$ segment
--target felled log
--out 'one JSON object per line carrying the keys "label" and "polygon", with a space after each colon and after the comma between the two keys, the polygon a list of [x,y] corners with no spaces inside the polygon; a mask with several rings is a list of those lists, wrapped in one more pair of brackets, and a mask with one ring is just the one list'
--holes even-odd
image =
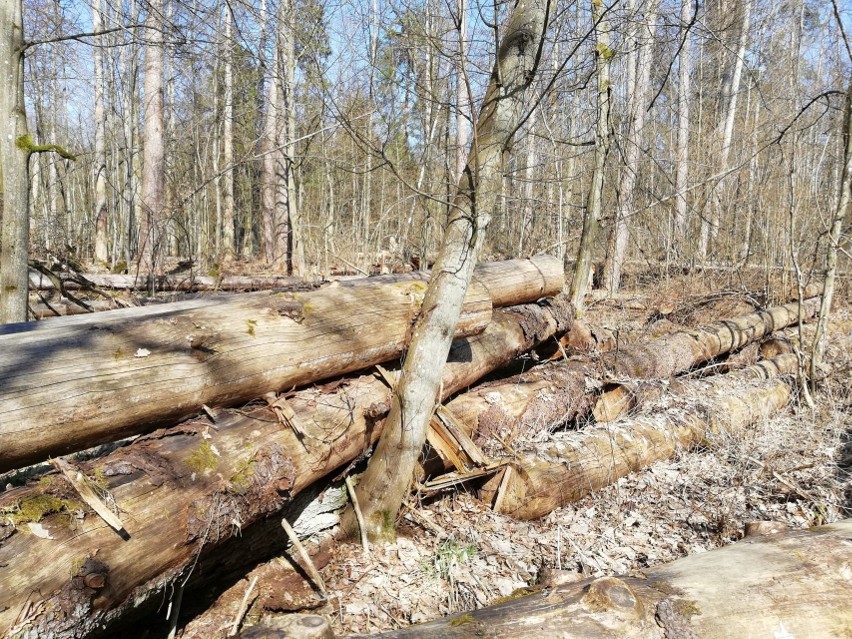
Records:
{"label": "felled log", "polygon": [[554,434],[541,444],[528,445],[506,468],[483,486],[480,496],[498,512],[522,519],[538,518],[568,503],[576,501],[622,477],[698,444],[717,433],[736,433],[759,420],[767,418],[787,404],[792,391],[788,383],[779,377],[796,371],[796,355],[784,355],[738,371],[701,380],[676,381],[667,395],[667,401],[648,413],[610,424],[591,425],[581,430]]}
{"label": "felled log", "polygon": [[[229,275],[217,277],[185,273],[181,274],[156,276],[153,283],[156,290],[161,291],[254,291],[291,288],[304,286],[306,282],[303,278],[279,276],[247,276]],[[148,276],[140,274],[121,274],[75,273],[73,277],[64,277],[59,273],[63,286],[68,290],[80,290],[92,286],[99,289],[126,290],[147,290],[151,285]],[[42,273],[30,271],[30,289],[35,290],[55,290],[56,284]]]}
{"label": "felled log", "polygon": [[[603,353],[598,359],[582,355],[547,363],[515,376],[482,384],[450,401],[447,406],[468,434],[480,444],[497,436],[506,444],[521,434],[550,430],[594,412],[599,422],[611,421],[633,407],[658,396],[660,385],[655,379],[652,385],[640,380],[612,381],[627,372],[637,375],[645,373],[652,376],[683,372],[705,360],[762,337],[763,333],[797,321],[796,304],[792,304],[720,322],[696,331],[685,331]],[[807,317],[818,308],[818,303],[810,300],[805,307]],[[644,371],[630,364],[641,363],[642,355],[650,359]],[[433,461],[426,469],[434,474],[447,466],[437,466]]]}
{"label": "felled log", "polygon": [[116,304],[108,300],[91,300],[87,302],[91,310],[73,302],[68,300],[63,300],[56,302],[43,302],[31,304],[29,309],[31,316],[38,320],[71,315],[80,315],[111,310],[119,308]]}
{"label": "felled log", "polygon": [[[114,503],[123,524],[123,537],[104,524],[80,499],[65,475],[47,474],[37,485],[15,489],[0,496],[0,564],[4,580],[0,595],[0,628],[12,628],[16,637],[84,638],[146,609],[146,601],[156,608],[175,582],[191,573],[199,581],[222,573],[225,564],[259,558],[256,544],[245,542],[253,526],[262,528],[264,519],[278,513],[294,497],[332,471],[366,453],[378,437],[390,404],[391,390],[379,376],[366,375],[300,391],[273,401],[271,405],[237,410],[210,410],[212,420],[198,419],[144,436],[104,457],[80,464],[79,470],[102,494],[106,503]],[[443,375],[443,397],[462,389],[550,335],[566,330],[573,313],[569,305],[556,302],[495,311],[493,320],[483,334],[455,341]],[[227,543],[227,553],[217,554]]]}
{"label": "felled log", "polygon": [[[365,368],[400,356],[405,346],[407,334],[425,290],[424,274],[384,277],[302,293],[258,293],[189,301],[18,325],[0,328],[0,472],[171,423],[198,411],[203,404],[236,405],[268,392],[291,388]],[[543,257],[484,266],[468,295],[457,331],[462,336],[480,332],[490,320],[492,302],[501,305],[531,301],[561,291],[561,264],[557,258]]]}
{"label": "felled log", "polygon": [[[619,348],[602,356],[603,365],[610,376],[649,379],[665,379],[725,353],[738,349],[771,333],[799,321],[799,303],[790,303],[711,324],[692,331],[679,331],[653,340],[636,342]],[[819,308],[821,298],[812,298],[802,302],[804,320],[814,317]]]}
{"label": "felled log", "polygon": [[[593,413],[598,422],[614,421],[643,402],[645,385],[636,380],[664,379],[688,370],[699,364],[749,345],[776,331],[799,322],[798,303],[791,303],[708,325],[693,331],[679,331],[650,341],[631,344],[605,355],[602,359],[609,383],[605,387],[596,401]],[[819,298],[811,298],[802,303],[803,320],[813,318],[819,309]]]}
{"label": "felled log", "polygon": [[627,636],[636,639],[727,639],[732,636],[747,637],[829,639],[845,636],[852,625],[852,608],[849,604],[849,566],[852,561],[852,519],[825,526],[762,536],[642,571],[639,575],[582,579],[543,588],[535,594],[519,597],[479,610],[456,614],[444,619],[374,636],[383,639],[455,639],[487,637],[495,639],[613,639]]}

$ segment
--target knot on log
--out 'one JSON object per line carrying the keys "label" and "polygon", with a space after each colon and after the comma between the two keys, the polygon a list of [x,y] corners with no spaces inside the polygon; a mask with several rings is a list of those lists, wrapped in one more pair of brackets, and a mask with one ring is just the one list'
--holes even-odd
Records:
{"label": "knot on log", "polygon": [[602,577],[591,583],[583,597],[582,602],[587,609],[594,612],[613,612],[628,613],[634,617],[640,616],[644,609],[640,600],[635,594],[627,583],[615,577]]}

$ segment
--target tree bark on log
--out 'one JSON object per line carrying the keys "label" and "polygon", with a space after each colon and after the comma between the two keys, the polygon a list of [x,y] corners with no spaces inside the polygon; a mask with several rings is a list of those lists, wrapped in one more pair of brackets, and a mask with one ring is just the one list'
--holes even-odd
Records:
{"label": "tree bark on log", "polygon": [[521,519],[535,519],[607,485],[623,476],[697,445],[718,433],[736,433],[761,419],[767,418],[788,404],[792,391],[789,384],[778,376],[795,374],[797,367],[796,355],[788,354],[735,372],[701,380],[676,381],[666,402],[647,414],[611,424],[589,426],[581,430],[556,434],[540,445],[529,446],[500,473],[484,485],[479,496],[497,511]]}
{"label": "tree bark on log", "polygon": [[[796,303],[715,323],[695,331],[682,331],[647,342],[628,345],[618,350],[604,353],[598,358],[583,356],[547,363],[515,376],[482,384],[450,401],[447,406],[468,435],[481,444],[497,436],[507,444],[520,435],[530,436],[541,431],[548,431],[593,412],[600,422],[611,421],[631,407],[658,397],[660,385],[637,381],[615,384],[608,381],[625,373],[674,374],[688,370],[708,358],[718,356],[798,320]],[[806,317],[812,317],[819,305],[818,298],[807,302],[804,309]],[[429,474],[441,472],[445,467],[431,460],[426,469]]]}
{"label": "tree bark on log", "polygon": [[[211,411],[212,420],[198,419],[145,436],[105,457],[80,464],[79,469],[108,501],[115,504],[127,535],[123,539],[81,502],[72,486],[62,475],[48,474],[37,485],[13,489],[0,496],[0,563],[5,587],[0,590],[0,626],[16,637],[79,638],[103,634],[124,618],[145,612],[146,601],[156,607],[176,583],[213,557],[218,571],[240,551],[250,556],[255,546],[240,546],[243,530],[279,512],[293,497],[344,464],[367,452],[377,438],[390,405],[391,389],[376,376],[368,375],[296,392],[266,407]],[[483,334],[455,341],[443,373],[442,398],[460,390],[547,337],[568,329],[573,312],[569,305],[558,301],[494,311],[494,319]],[[197,580],[209,579],[210,571],[199,569]],[[215,554],[228,542],[228,557]]]}
{"label": "tree bark on log", "polygon": [[[691,331],[681,331],[645,342],[638,342],[605,354],[602,358],[603,366],[611,377],[622,377],[648,379],[665,379],[725,353],[738,349],[779,329],[797,323],[799,319],[799,306],[797,302],[784,305],[722,321]],[[820,303],[820,298],[812,298],[802,302],[804,319],[810,319],[817,313]]]}
{"label": "tree bark on log", "polygon": [[[604,355],[602,359],[609,384],[597,399],[593,413],[598,422],[614,421],[639,404],[642,394],[635,392],[635,382],[621,380],[628,378],[644,380],[651,379],[665,379],[690,369],[697,365],[746,346],[778,330],[799,322],[799,304],[794,302],[707,325],[694,331],[680,331],[646,342],[638,342]],[[802,302],[802,319],[810,319],[816,316],[820,306],[820,298],[811,298]]]}
{"label": "tree bark on log", "polygon": [[482,609],[372,637],[384,639],[474,639],[485,636],[493,639],[534,638],[540,639],[613,639],[627,636],[636,639],[726,639],[732,636],[825,639],[847,636],[852,623],[852,608],[849,604],[849,566],[852,561],[852,519],[825,526],[762,536],[643,571],[633,576],[580,579]]}
{"label": "tree bark on log", "polygon": [[[145,431],[187,417],[209,403],[226,406],[243,403],[268,392],[287,389],[362,369],[401,355],[425,288],[422,274],[371,279],[359,284],[340,285],[305,293],[260,293],[107,312],[94,317],[73,317],[17,326],[19,331],[0,336],[0,472]],[[469,335],[483,330],[491,317],[490,286],[501,303],[514,296],[519,304],[561,291],[561,265],[557,257],[509,262],[486,270],[469,292],[456,334]],[[507,286],[500,278],[516,264],[527,276],[510,278],[515,286]]]}

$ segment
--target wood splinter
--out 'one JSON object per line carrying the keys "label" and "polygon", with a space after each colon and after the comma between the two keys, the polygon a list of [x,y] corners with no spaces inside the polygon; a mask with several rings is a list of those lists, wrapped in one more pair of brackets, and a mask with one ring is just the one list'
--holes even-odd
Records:
{"label": "wood splinter", "polygon": [[61,458],[50,459],[51,464],[60,471],[71,484],[84,502],[124,539],[129,539],[129,535],[125,529],[119,517],[100,499],[91,486],[91,481],[83,473]]}

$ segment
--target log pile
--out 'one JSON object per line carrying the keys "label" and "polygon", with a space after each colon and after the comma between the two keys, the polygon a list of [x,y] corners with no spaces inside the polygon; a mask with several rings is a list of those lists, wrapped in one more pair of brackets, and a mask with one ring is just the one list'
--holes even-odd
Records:
{"label": "log pile", "polygon": [[[381,433],[395,384],[397,365],[427,282],[424,274],[406,274],[331,285],[311,291],[216,295],[196,300],[0,327],[0,473],[132,435],[136,439],[93,459],[54,459],[56,470],[0,496],[1,627],[14,637],[86,637],[106,634],[151,611],[179,592],[259,561],[285,543],[278,522],[284,510],[299,515],[298,498],[350,473],[370,452]],[[562,297],[562,264],[554,258],[543,257],[481,265],[469,293],[443,375],[441,393],[416,485],[427,494],[466,482],[499,512],[522,518],[538,517],[625,474],[722,431],[735,432],[788,402],[796,356],[787,354],[723,375],[687,381],[671,378],[798,321],[798,308],[791,305],[604,353],[589,350],[588,327],[579,323],[571,340],[573,310]],[[617,384],[626,389],[634,413],[642,397],[650,404],[642,413],[568,432],[563,427],[590,419],[596,405]],[[554,358],[519,375],[480,381],[536,348]],[[819,304],[811,299],[802,305],[808,318]]]}

